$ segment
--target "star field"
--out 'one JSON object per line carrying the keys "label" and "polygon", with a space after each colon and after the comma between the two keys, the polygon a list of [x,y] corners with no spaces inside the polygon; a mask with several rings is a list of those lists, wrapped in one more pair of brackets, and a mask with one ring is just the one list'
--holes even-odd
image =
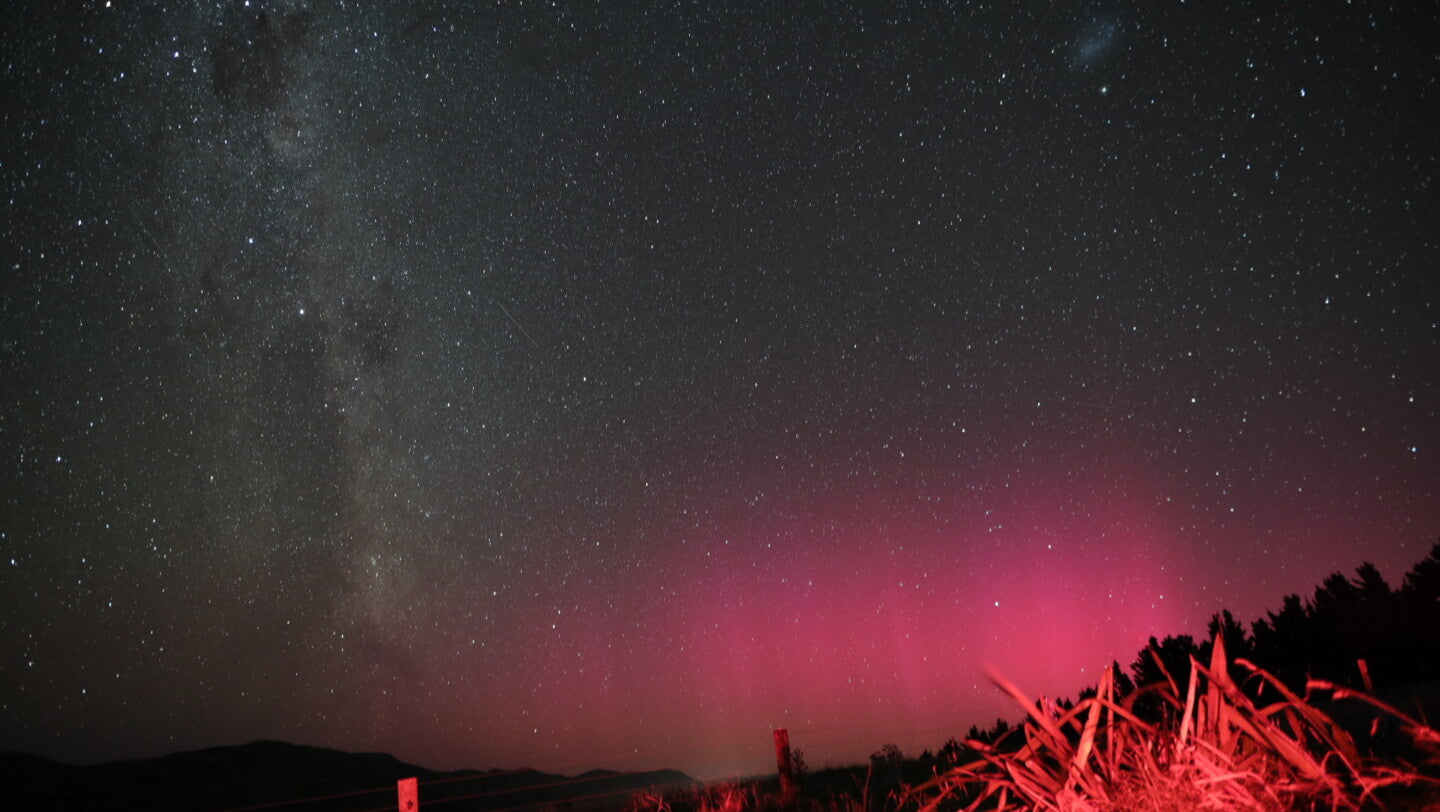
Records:
{"label": "star field", "polygon": [[264,738],[391,754],[430,767],[679,768],[705,778],[767,769],[771,727],[786,727],[813,765],[858,761],[887,741],[914,752],[1011,711],[979,670],[990,662],[1035,694],[1072,695],[1156,634],[1195,633],[1222,607],[1248,621],[1333,572],[1373,561],[1392,582],[1428,551],[1440,527],[1436,164],[1434,11],[1341,2],[1296,11],[1247,4],[979,3],[716,9],[701,5],[291,1],[110,2],[12,4],[5,10],[0,185],[0,748],[89,762]]}

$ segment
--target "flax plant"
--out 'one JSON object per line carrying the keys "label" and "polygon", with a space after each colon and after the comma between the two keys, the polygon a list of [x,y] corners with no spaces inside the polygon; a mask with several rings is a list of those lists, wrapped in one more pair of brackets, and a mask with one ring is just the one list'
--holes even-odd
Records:
{"label": "flax plant", "polygon": [[[1096,693],[1063,712],[1051,703],[1031,701],[1015,684],[995,673],[990,678],[1028,713],[1026,720],[1011,733],[1022,741],[966,742],[980,757],[940,773],[906,792],[904,800],[925,812],[984,809],[1095,812],[1193,810],[1352,810],[1384,808],[1376,794],[1393,787],[1427,785],[1431,794],[1440,783],[1409,765],[1383,762],[1362,754],[1351,734],[1313,704],[1293,692],[1271,674],[1240,658],[1232,664],[1256,697],[1272,693],[1279,698],[1262,705],[1233,681],[1221,634],[1215,637],[1208,667],[1191,658],[1191,678],[1184,696],[1162,664],[1163,681],[1117,699],[1112,669],[1104,671]],[[1396,720],[1433,768],[1440,757],[1440,733],[1364,693],[1312,680],[1306,695],[1327,693],[1336,700],[1355,699],[1369,704],[1375,712]],[[1143,719],[1135,710],[1135,699],[1149,694],[1159,698],[1158,720]]]}

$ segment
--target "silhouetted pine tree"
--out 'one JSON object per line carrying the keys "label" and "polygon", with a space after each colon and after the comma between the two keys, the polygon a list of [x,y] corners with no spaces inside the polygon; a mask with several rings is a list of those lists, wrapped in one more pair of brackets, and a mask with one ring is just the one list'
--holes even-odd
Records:
{"label": "silhouetted pine tree", "polygon": [[1361,626],[1363,613],[1360,589],[1340,572],[1334,572],[1316,589],[1310,608],[1312,636],[1318,644],[1312,652],[1311,664],[1312,676],[1343,683],[1352,682],[1347,678],[1355,673],[1355,661],[1363,655],[1361,638],[1366,630]]}
{"label": "silhouetted pine tree", "polygon": [[1310,669],[1311,629],[1306,609],[1297,593],[1284,596],[1280,612],[1267,612],[1268,618],[1255,621],[1252,627],[1256,663],[1278,677],[1293,689],[1302,689]]}
{"label": "silhouetted pine tree", "polygon": [[[962,744],[955,738],[951,736],[940,750],[938,757],[943,767],[950,767],[957,766],[975,759],[978,754],[971,748]],[[972,731],[977,730],[973,726]]]}
{"label": "silhouetted pine tree", "polygon": [[[1355,635],[1351,645],[1357,658],[1365,660],[1371,675],[1382,682],[1409,681],[1409,665],[1405,642],[1407,632],[1398,594],[1391,589],[1373,563],[1365,562],[1358,568],[1353,582],[1358,598],[1357,615],[1349,630]],[[1354,669],[1357,684],[1362,686],[1358,679],[1358,669]]]}
{"label": "silhouetted pine tree", "polygon": [[1420,598],[1426,598],[1435,603],[1440,603],[1440,541],[1437,541],[1426,558],[1417,563],[1406,575],[1402,587],[1402,592]]}
{"label": "silhouetted pine tree", "polygon": [[1440,680],[1440,542],[1436,542],[1427,557],[1416,564],[1406,575],[1396,599],[1397,614],[1403,614],[1403,620],[1397,621],[1396,646],[1401,653],[1401,662],[1405,664],[1406,682]]}
{"label": "silhouetted pine tree", "polygon": [[988,744],[993,744],[1010,731],[1011,726],[1004,718],[997,718],[993,726],[984,730],[979,729],[977,725],[972,725],[967,733],[967,739],[973,740]]}
{"label": "silhouetted pine tree", "polygon": [[1191,658],[1199,654],[1199,649],[1190,635],[1166,636],[1163,641],[1158,641],[1152,635],[1146,648],[1141,650],[1131,667],[1137,694],[1135,698],[1134,708],[1137,715],[1148,720],[1158,720],[1165,711],[1165,705],[1153,691],[1144,691],[1149,686],[1173,681],[1177,696],[1184,697],[1187,691],[1191,674]]}

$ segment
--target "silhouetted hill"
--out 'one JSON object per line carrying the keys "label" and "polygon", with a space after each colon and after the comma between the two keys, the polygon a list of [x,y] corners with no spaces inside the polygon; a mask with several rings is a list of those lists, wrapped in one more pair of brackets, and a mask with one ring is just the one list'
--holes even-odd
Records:
{"label": "silhouetted hill", "polygon": [[152,758],[84,766],[66,764],[30,754],[0,754],[0,786],[6,787],[4,807],[47,810],[224,810],[264,804],[266,808],[322,812],[395,808],[397,779],[418,777],[421,805],[443,801],[446,812],[465,810],[516,810],[545,805],[575,810],[592,810],[622,803],[639,788],[694,785],[694,779],[675,771],[624,773],[596,770],[574,778],[528,770],[439,772],[404,763],[387,754],[346,752],[270,741],[260,741],[238,746],[210,748]]}

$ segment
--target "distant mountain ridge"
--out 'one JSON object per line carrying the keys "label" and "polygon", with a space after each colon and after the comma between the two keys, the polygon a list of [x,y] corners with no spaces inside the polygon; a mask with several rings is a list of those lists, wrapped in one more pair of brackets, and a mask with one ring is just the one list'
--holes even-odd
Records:
{"label": "distant mountain ridge", "polygon": [[76,766],[25,753],[0,753],[0,787],[4,787],[4,807],[48,810],[228,810],[257,806],[266,809],[294,809],[300,812],[337,812],[396,808],[395,781],[409,777],[419,778],[421,807],[443,801],[446,812],[512,810],[561,805],[578,810],[593,810],[623,804],[632,793],[650,787],[693,786],[697,781],[673,769],[629,774],[596,769],[575,777],[548,774],[530,769],[440,772],[405,763],[388,754],[348,752],[272,741],[258,741],[236,746],[214,747],[151,758]]}

